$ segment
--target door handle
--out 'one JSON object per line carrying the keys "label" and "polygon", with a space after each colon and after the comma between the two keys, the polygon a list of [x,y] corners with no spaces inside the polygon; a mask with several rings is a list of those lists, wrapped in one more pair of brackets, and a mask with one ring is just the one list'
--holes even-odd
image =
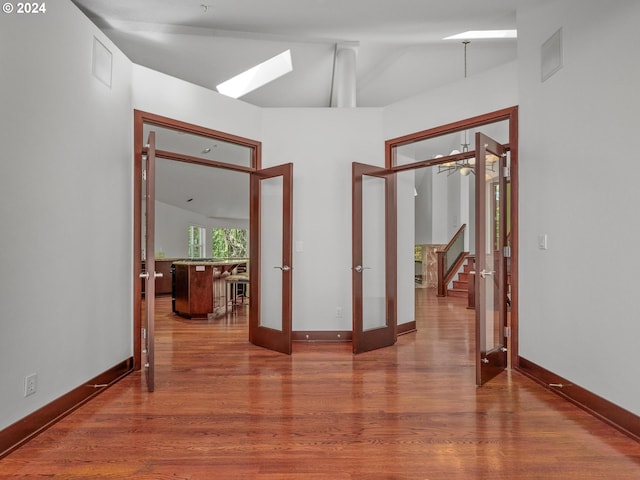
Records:
{"label": "door handle", "polygon": [[362,273],[364,269],[369,269],[372,267],[364,267],[361,265],[357,265],[352,269],[354,270],[358,273]]}
{"label": "door handle", "polygon": [[[149,272],[144,272],[139,274],[139,277],[144,279],[149,280],[150,276]],[[159,272],[154,272],[154,278],[158,278],[163,277],[163,273]]]}
{"label": "door handle", "polygon": [[487,271],[484,269],[480,272],[480,276],[483,278],[487,278],[486,277],[494,275],[497,272],[493,271]]}
{"label": "door handle", "polygon": [[279,266],[272,267],[278,269],[279,269],[284,272],[290,271],[291,269],[292,268],[286,265],[285,265],[281,267]]}

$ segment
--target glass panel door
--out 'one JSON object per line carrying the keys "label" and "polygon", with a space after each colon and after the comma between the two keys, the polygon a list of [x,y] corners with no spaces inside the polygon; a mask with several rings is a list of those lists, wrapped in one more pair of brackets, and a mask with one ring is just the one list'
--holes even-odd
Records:
{"label": "glass panel door", "polygon": [[283,301],[282,296],[283,290],[282,277],[289,272],[284,270],[283,253],[283,213],[282,209],[283,201],[283,176],[266,178],[261,181],[261,198],[260,213],[261,217],[260,236],[262,240],[261,251],[261,264],[265,267],[260,269],[261,300],[260,305],[260,326],[282,331],[282,307]]}
{"label": "glass panel door", "polygon": [[363,271],[358,272],[362,278],[363,301],[362,310],[363,314],[362,327],[365,332],[379,328],[383,328],[387,326],[386,305],[386,292],[385,237],[385,201],[386,179],[381,177],[362,175],[362,209],[363,227],[362,250],[362,264]]}
{"label": "glass panel door", "polygon": [[359,353],[392,345],[396,342],[397,326],[395,305],[396,299],[396,273],[395,206],[395,177],[379,167],[353,163],[353,220],[353,264],[352,268],[353,296],[353,352]]}
{"label": "glass panel door", "polygon": [[506,243],[506,184],[504,174],[506,163],[506,148],[482,133],[476,133],[476,273],[475,277],[477,297],[476,302],[476,384],[481,385],[497,375],[507,367],[506,330],[506,282],[504,250]]}
{"label": "glass panel door", "polygon": [[292,297],[292,163],[260,170],[251,175],[251,208],[250,231],[251,265],[250,286],[252,301],[250,305],[249,334],[250,341],[257,345],[287,354],[291,354]]}
{"label": "glass panel door", "polygon": [[141,275],[145,283],[145,315],[143,319],[143,328],[142,337],[144,341],[144,347],[143,351],[145,374],[148,391],[153,392],[155,388],[154,367],[155,301],[155,279],[163,274],[156,274],[155,267],[155,137],[155,132],[151,131],[149,135],[143,160],[142,190],[144,194],[145,227],[143,233],[145,240],[145,270]]}

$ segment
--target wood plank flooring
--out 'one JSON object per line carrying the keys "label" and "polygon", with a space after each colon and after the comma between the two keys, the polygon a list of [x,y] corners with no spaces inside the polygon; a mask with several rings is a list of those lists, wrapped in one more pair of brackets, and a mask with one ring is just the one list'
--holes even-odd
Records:
{"label": "wood plank flooring", "polygon": [[0,462],[0,478],[30,478],[241,479],[286,480],[541,479],[640,479],[640,444],[594,418],[516,372],[506,372],[481,389],[474,386],[473,342],[473,312],[464,308],[465,299],[436,298],[432,290],[417,289],[417,333],[401,336],[394,347],[354,356],[350,344],[296,343],[291,357],[254,347],[247,342],[247,317],[242,313],[219,320],[186,320],[169,314],[169,298],[158,299],[156,393],[146,394],[140,372],[130,375]]}

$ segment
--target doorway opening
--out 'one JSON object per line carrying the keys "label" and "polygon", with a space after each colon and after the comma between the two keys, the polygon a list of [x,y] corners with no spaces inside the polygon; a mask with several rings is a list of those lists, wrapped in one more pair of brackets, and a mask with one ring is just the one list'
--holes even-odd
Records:
{"label": "doorway opening", "polygon": [[[159,293],[175,295],[173,276],[174,260],[204,260],[212,256],[212,230],[214,226],[249,228],[249,176],[261,167],[261,143],[256,141],[136,110],[134,114],[134,228],[133,275],[134,281],[133,316],[134,366],[138,371],[143,366],[142,337],[150,334],[143,316],[142,300],[144,285],[151,280],[142,281],[140,277],[146,275],[145,268],[150,262],[155,268],[150,277],[158,276],[153,287],[159,287]],[[152,226],[156,242],[152,251],[147,251],[145,245],[148,217],[144,199],[148,194],[145,166],[150,153],[147,141],[153,131],[154,149],[153,205],[160,208],[160,221]],[[162,198],[155,198],[156,191],[161,192]],[[172,309],[176,309],[174,297]]]}
{"label": "doorway opening", "polygon": [[[252,275],[244,286],[252,293],[249,308],[249,340],[254,344],[273,349],[290,342],[291,332],[291,258],[292,164],[261,169],[261,142],[136,110],[134,114],[134,227],[133,275],[134,281],[133,317],[134,367],[139,370],[143,365],[141,339],[154,330],[143,323],[141,298],[144,285],[162,276],[157,270],[146,272],[144,262],[154,267],[156,258],[175,256],[174,243],[168,236],[165,244],[145,248],[142,243],[151,236],[155,241],[156,165],[166,170],[165,180],[174,183],[165,187],[168,197],[167,204],[179,206],[190,218],[179,228],[165,227],[176,235],[181,246],[191,243],[192,253],[179,254],[188,263],[216,263],[203,261],[215,238],[196,238],[209,231],[208,223],[224,227],[249,229],[249,243]],[[268,281],[272,291],[275,284],[281,283],[280,296],[261,296],[261,285]],[[271,268],[261,266],[264,260],[274,261],[281,272],[280,283],[273,279]],[[189,226],[193,227],[193,242],[187,242]],[[273,235],[275,224],[281,226],[277,235]],[[273,258],[272,251],[280,252],[281,258]],[[224,195],[224,201],[216,201],[216,195]],[[192,189],[198,189],[198,196],[188,193]],[[153,179],[149,183],[146,172],[151,172]],[[145,369],[150,369],[148,353]],[[197,269],[208,265],[193,265]],[[145,346],[154,344],[145,340]],[[182,175],[178,181],[176,175]]]}
{"label": "doorway opening", "polygon": [[[518,356],[517,325],[518,289],[517,267],[518,249],[517,183],[518,167],[518,139],[517,106],[386,141],[386,171],[396,173],[398,229],[390,235],[397,235],[398,281],[395,316],[399,335],[416,329],[413,312],[406,307],[415,305],[413,284],[416,278],[415,261],[405,261],[406,254],[415,255],[416,246],[445,245],[463,224],[467,224],[470,233],[464,241],[464,249],[475,250],[474,240],[478,238],[476,230],[476,217],[499,211],[483,228],[482,239],[496,255],[483,257],[484,265],[474,278],[473,285],[480,285],[483,290],[474,293],[484,301],[496,299],[495,320],[489,317],[489,310],[484,311],[476,304],[476,316],[484,315],[482,320],[495,327],[499,316],[509,323],[503,330],[477,332],[482,334],[482,344],[477,346],[478,352],[496,336],[505,336],[505,346],[498,348],[507,362],[507,349],[510,366],[515,366]],[[411,216],[411,230],[415,229],[415,238],[408,238],[403,226],[402,215],[413,211],[428,198],[429,214],[421,219],[431,227],[424,230],[430,234],[420,239],[421,232]],[[505,147],[504,159],[492,156],[488,150],[484,154],[480,173],[475,152],[491,143],[483,137],[476,137],[480,132],[487,133]],[[444,208],[432,204],[438,201],[435,192],[444,183],[453,183],[456,188],[453,196],[444,189]],[[478,371],[494,361],[486,352],[477,356]],[[477,282],[480,275],[483,279],[491,277],[491,289]],[[422,191],[425,173],[428,172],[430,190]],[[497,234],[504,235],[508,230],[509,234],[500,246],[495,240]],[[482,195],[483,207],[479,214],[472,200],[478,205],[478,194]],[[489,268],[485,262],[498,262],[499,269]],[[482,185],[483,193],[474,191],[473,185]],[[476,183],[479,174],[487,182]],[[503,185],[497,188],[497,178],[502,178]],[[465,184],[464,176],[475,180]],[[482,145],[476,145],[477,138],[482,138]],[[505,272],[502,277],[498,279],[496,272]],[[497,203],[501,197],[504,203]]]}

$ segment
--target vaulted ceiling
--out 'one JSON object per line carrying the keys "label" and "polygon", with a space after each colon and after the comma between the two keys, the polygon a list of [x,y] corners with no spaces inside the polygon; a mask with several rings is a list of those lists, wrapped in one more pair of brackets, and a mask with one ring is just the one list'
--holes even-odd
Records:
{"label": "vaulted ceiling", "polygon": [[[288,49],[292,52],[294,71],[243,97],[243,101],[262,107],[329,107],[331,99],[336,45],[345,42],[357,42],[357,107],[381,107],[462,78],[465,66],[464,47],[461,40],[442,40],[447,36],[471,30],[516,28],[516,2],[510,0],[174,0],[73,0],[133,62],[214,90],[216,85],[255,65]],[[474,40],[467,47],[468,76],[516,59],[516,39],[504,40]]]}

